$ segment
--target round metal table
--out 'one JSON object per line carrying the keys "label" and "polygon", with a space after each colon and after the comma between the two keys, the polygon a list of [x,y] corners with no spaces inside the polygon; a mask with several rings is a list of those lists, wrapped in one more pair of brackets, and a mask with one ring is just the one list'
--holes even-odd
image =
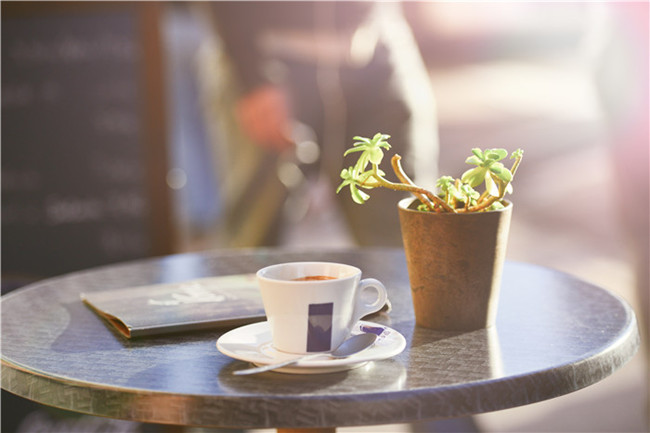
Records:
{"label": "round metal table", "polygon": [[[415,327],[407,271],[402,249],[366,249],[331,251],[226,250],[177,255],[104,267],[49,279],[24,287],[2,298],[2,387],[8,391],[43,404],[94,415],[166,424],[251,428],[311,428],[398,423],[467,415],[529,404],[575,391],[607,377],[628,361],[638,349],[639,340],[635,315],[626,302],[609,292],[566,274],[529,264],[506,262],[496,327],[465,333],[442,333]],[[232,372],[247,365],[219,353],[214,343],[225,330],[213,330],[127,340],[117,333],[80,301],[79,293],[229,274],[249,273],[269,264],[305,260],[341,261],[362,268],[365,277],[375,277],[385,282],[393,308],[389,313],[374,314],[369,320],[392,327],[405,336],[408,345],[402,354],[352,370],[318,375],[293,375],[271,372],[253,376],[233,376]]]}

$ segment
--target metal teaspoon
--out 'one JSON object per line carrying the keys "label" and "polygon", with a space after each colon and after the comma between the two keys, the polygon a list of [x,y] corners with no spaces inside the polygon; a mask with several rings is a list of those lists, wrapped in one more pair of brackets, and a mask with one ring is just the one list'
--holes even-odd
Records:
{"label": "metal teaspoon", "polygon": [[233,375],[248,375],[276,369],[294,364],[304,360],[317,357],[325,354],[332,358],[345,358],[360,352],[373,345],[378,336],[370,333],[361,333],[353,336],[343,342],[340,346],[330,353],[320,353],[305,355],[278,363],[266,365],[258,367],[234,371]]}

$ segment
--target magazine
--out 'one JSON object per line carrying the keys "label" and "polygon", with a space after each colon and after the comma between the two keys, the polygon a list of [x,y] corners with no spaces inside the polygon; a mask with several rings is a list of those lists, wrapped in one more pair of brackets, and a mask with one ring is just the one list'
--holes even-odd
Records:
{"label": "magazine", "polygon": [[81,294],[81,300],[112,325],[123,335],[128,338],[191,330],[235,326],[265,320],[265,314],[255,274],[240,274],[236,275],[202,278],[176,283],[157,284],[137,287],[131,287]]}

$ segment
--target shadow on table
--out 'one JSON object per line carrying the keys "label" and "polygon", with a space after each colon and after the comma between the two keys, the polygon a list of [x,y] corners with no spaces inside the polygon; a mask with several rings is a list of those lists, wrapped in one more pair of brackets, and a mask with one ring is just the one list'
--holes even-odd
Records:
{"label": "shadow on table", "polygon": [[[247,393],[256,392],[260,389],[267,389],[272,388],[275,395],[294,395],[298,393],[308,393],[317,395],[319,390],[338,388],[342,394],[348,393],[360,393],[371,390],[392,391],[401,389],[406,379],[406,370],[399,360],[391,359],[371,361],[357,368],[345,371],[317,374],[290,374],[270,371],[250,376],[235,376],[233,372],[245,368],[251,365],[240,361],[233,361],[221,369],[218,376],[220,386],[225,390],[241,393]],[[371,376],[372,380],[360,380],[365,376]],[[349,383],[344,382],[349,379]]]}
{"label": "shadow on table", "polygon": [[[464,375],[473,375],[475,380],[486,380],[501,377],[503,373],[503,367],[502,352],[496,327],[468,332],[441,332],[423,328],[415,327],[411,336],[410,345],[409,364],[417,364],[415,369],[410,370],[419,372],[417,376],[427,381],[432,375],[440,375],[442,381],[454,381],[454,375],[449,373],[456,371],[462,371]],[[408,379],[416,380],[415,376]]]}

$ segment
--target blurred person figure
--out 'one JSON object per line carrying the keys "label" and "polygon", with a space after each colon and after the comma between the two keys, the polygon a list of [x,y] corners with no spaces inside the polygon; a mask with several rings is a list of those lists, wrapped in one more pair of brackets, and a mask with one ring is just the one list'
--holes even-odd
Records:
{"label": "blurred person figure", "polygon": [[[340,171],[355,161],[344,161],[343,152],[353,144],[355,135],[371,137],[378,132],[389,134],[393,150],[405,157],[406,168],[420,184],[433,187],[437,174],[438,140],[433,92],[425,66],[399,3],[351,2],[216,2],[209,4],[210,23],[217,36],[210,67],[203,70],[203,82],[213,81],[211,122],[219,121],[217,165],[221,180],[227,246],[275,245],[288,193],[301,188],[304,178],[312,175],[327,180],[332,194],[340,181]],[[361,245],[402,245],[396,205],[399,198],[396,192],[377,189],[367,204],[357,206],[343,191],[336,202],[344,214],[357,243]],[[306,157],[301,150],[301,131],[308,131],[308,141],[319,143],[317,149],[306,147]]]}

